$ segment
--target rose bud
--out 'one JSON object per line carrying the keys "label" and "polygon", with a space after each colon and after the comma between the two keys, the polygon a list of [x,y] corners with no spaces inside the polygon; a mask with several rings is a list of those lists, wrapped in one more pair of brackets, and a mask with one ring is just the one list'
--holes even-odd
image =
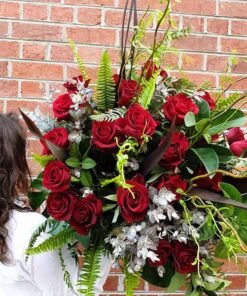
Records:
{"label": "rose bud", "polygon": [[56,193],[53,192],[49,194],[47,201],[47,213],[55,219],[61,221],[68,221],[71,217],[74,207],[78,200],[77,196],[71,191],[67,190],[67,191]]}
{"label": "rose bud", "polygon": [[235,142],[240,141],[241,141],[245,140],[244,133],[241,129],[242,128],[237,127],[229,129],[226,135],[226,137],[230,145]]}
{"label": "rose bud", "polygon": [[[61,128],[55,128],[44,135],[43,136],[44,139],[48,140],[55,145],[64,149],[68,149],[68,148],[70,144],[68,140],[68,134],[67,130],[63,127],[59,127]],[[49,154],[51,154],[51,152],[48,147],[46,143],[42,138],[41,141],[41,142],[43,146],[42,155]]]}
{"label": "rose bud", "polygon": [[127,80],[123,79],[121,80],[120,89],[120,96],[118,101],[118,105],[121,107],[123,106],[127,107],[131,104],[131,100],[136,96],[139,90],[139,88],[137,82],[134,80]]}
{"label": "rose bud", "polygon": [[148,259],[148,265],[153,267],[157,267],[161,265],[164,266],[167,262],[173,251],[173,247],[168,241],[164,240],[160,240],[156,251],[154,252],[158,255],[159,261],[155,261],[154,263],[151,259]]}
{"label": "rose bud", "polygon": [[46,166],[43,173],[43,186],[52,191],[53,192],[62,192],[68,189],[70,185],[71,177],[70,171],[68,167],[63,163],[57,160],[52,160],[54,161],[49,162]]}
{"label": "rose bud", "polygon": [[64,95],[60,95],[53,103],[53,109],[54,117],[56,117],[59,121],[61,120],[65,120],[69,118],[69,112],[70,108],[73,104],[73,102],[69,94],[62,94]]}
{"label": "rose bud", "polygon": [[173,251],[174,260],[173,265],[176,271],[181,274],[188,274],[196,271],[197,269],[197,265],[193,265],[191,264],[195,262],[197,252],[195,247],[190,246],[186,244],[175,241],[174,246],[174,253]]}
{"label": "rose bud", "polygon": [[121,215],[125,221],[130,223],[135,222],[139,222],[143,221],[148,210],[149,206],[149,193],[147,188],[144,183],[144,177],[138,175],[130,180],[126,180],[126,183],[132,186],[131,188],[125,188],[119,187],[117,190],[117,202],[120,208]]}
{"label": "rose bud", "polygon": [[234,155],[239,157],[243,156],[241,157],[247,157],[247,140],[242,140],[244,141],[237,141],[231,144],[230,147],[231,150]]}
{"label": "rose bud", "polygon": [[90,194],[88,195],[77,202],[72,213],[72,216],[70,220],[70,226],[75,229],[78,234],[83,235],[87,235],[90,230],[92,226],[96,224],[100,218],[102,214],[102,201],[94,195]]}
{"label": "rose bud", "polygon": [[146,75],[145,76],[148,81],[158,69],[159,69],[153,61],[147,61],[149,62],[145,64],[144,69]]}
{"label": "rose bud", "polygon": [[203,95],[199,95],[199,97],[206,101],[209,105],[210,109],[211,110],[215,109],[215,103],[213,99],[209,93],[204,91],[203,92],[204,93]]}
{"label": "rose bud", "polygon": [[168,97],[166,102],[164,103],[163,108],[163,112],[165,117],[168,121],[172,122],[173,118],[176,117],[176,125],[182,125],[184,122],[185,115],[189,112],[191,112],[195,114],[198,114],[199,110],[199,108],[190,98],[186,97],[186,95],[182,93],[176,94],[178,95]]}

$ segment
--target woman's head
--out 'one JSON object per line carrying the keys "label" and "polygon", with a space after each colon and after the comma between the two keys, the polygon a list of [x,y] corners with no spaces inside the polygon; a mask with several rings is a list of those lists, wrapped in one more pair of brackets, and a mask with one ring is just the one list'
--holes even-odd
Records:
{"label": "woman's head", "polygon": [[9,214],[10,210],[16,208],[15,203],[16,196],[20,193],[27,194],[29,186],[29,171],[26,158],[26,140],[24,132],[18,120],[17,114],[9,113],[8,115],[0,114],[0,262],[6,262],[7,260],[6,254],[7,250],[6,242],[6,238],[8,234],[5,225],[9,218]]}

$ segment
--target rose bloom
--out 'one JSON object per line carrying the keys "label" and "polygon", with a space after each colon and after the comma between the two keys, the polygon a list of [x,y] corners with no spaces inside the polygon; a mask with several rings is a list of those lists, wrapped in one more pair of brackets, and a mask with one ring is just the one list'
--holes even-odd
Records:
{"label": "rose bloom", "polygon": [[204,92],[204,95],[198,96],[201,98],[206,101],[209,105],[210,109],[211,110],[215,109],[215,103],[213,99],[209,93],[208,92]]}
{"label": "rose bloom", "polygon": [[231,144],[230,147],[231,150],[234,155],[239,157],[243,155],[243,157],[247,157],[247,140],[242,140],[244,141],[237,141]]}
{"label": "rose bloom", "polygon": [[169,147],[166,151],[161,161],[161,165],[168,168],[172,168],[176,167],[181,164],[184,160],[185,155],[187,151],[189,148],[189,142],[185,135],[181,132],[175,132],[172,137],[170,146]]}
{"label": "rose bloom", "polygon": [[182,196],[175,191],[179,188],[185,191],[187,187],[187,182],[178,175],[165,175],[163,176],[162,176],[155,186],[158,190],[160,190],[164,187],[168,190],[176,194],[176,198],[178,201],[181,197]]}
{"label": "rose bloom", "polygon": [[[145,64],[144,68],[145,70],[145,75],[146,73],[145,77],[148,81],[158,69],[159,71],[159,67],[157,67],[157,66],[153,61],[149,61],[149,62]],[[164,79],[166,79],[168,76],[167,72],[163,70],[160,71],[160,76]]]}
{"label": "rose bloom", "polygon": [[139,88],[137,82],[134,80],[127,80],[123,79],[121,80],[120,89],[120,95],[119,99],[118,104],[121,108],[123,106],[127,107],[131,104],[131,100],[136,96],[139,90]]}
{"label": "rose bloom", "polygon": [[236,127],[234,128],[229,129],[227,133],[226,132],[226,137],[230,145],[235,142],[240,141],[241,141],[245,140],[244,133],[241,129],[242,128]]}
{"label": "rose bloom", "polygon": [[[68,149],[68,148],[70,144],[68,140],[68,134],[67,130],[63,127],[59,127],[61,128],[55,128],[44,135],[43,136],[44,139],[48,140],[55,145],[64,149]],[[51,152],[48,147],[44,140],[41,139],[41,142],[43,146],[42,155],[49,154],[51,154]]]}
{"label": "rose bloom", "polygon": [[[220,173],[216,173],[213,178],[211,178],[207,177],[196,180],[195,183],[196,183],[198,187],[209,190],[220,191],[222,190],[219,187],[219,183],[223,181],[223,175]],[[200,168],[197,173],[196,175],[199,176],[199,175],[203,175],[207,173],[205,169],[204,168]]]}
{"label": "rose bloom", "polygon": [[173,265],[176,271],[177,272],[181,274],[188,274],[196,271],[197,269],[197,265],[192,265],[192,264],[195,260],[197,252],[196,253],[196,248],[183,243],[181,243],[177,241],[175,241],[174,246],[174,250],[173,254],[174,260]]}
{"label": "rose bloom", "polygon": [[49,162],[46,166],[43,173],[43,178],[42,183],[43,181],[43,186],[52,191],[53,192],[62,192],[68,189],[70,185],[71,177],[70,171],[68,167],[63,163],[57,160],[52,160],[54,161]]}
{"label": "rose bloom", "polygon": [[153,262],[152,260],[148,259],[147,264],[148,262],[148,265],[153,267],[157,267],[161,265],[164,266],[167,262],[169,258],[172,254],[173,250],[173,247],[168,241],[164,240],[160,240],[156,251],[154,252],[158,255],[159,261],[157,261]]}
{"label": "rose bloom", "polygon": [[166,119],[171,122],[176,116],[176,125],[181,125],[184,123],[184,119],[185,115],[189,112],[191,112],[197,115],[199,111],[199,107],[189,98],[184,94],[182,93],[176,94],[178,95],[168,97],[166,102],[164,103],[163,108],[163,112]]}
{"label": "rose bloom", "polygon": [[53,105],[53,109],[54,117],[56,117],[59,121],[61,120],[65,120],[69,118],[69,112],[70,108],[73,104],[73,102],[69,94],[62,94],[64,95],[60,95],[57,99],[54,100]]}
{"label": "rose bloom", "polygon": [[111,149],[116,147],[117,146],[115,138],[117,133],[116,122],[114,121],[99,121],[101,122],[94,121],[92,127],[92,143],[97,147],[101,149]]}
{"label": "rose bloom", "polygon": [[68,221],[71,217],[74,207],[78,200],[77,196],[71,191],[67,190],[67,191],[56,193],[53,192],[49,194],[47,201],[47,213],[55,219],[61,221]]}
{"label": "rose bloom", "polygon": [[144,178],[140,175],[138,175],[131,179],[132,180],[127,180],[126,183],[133,186],[129,189],[120,187],[117,190],[117,202],[120,208],[121,215],[125,221],[130,223],[135,222],[139,222],[143,221],[148,210],[149,206],[149,193],[144,183]]}
{"label": "rose bloom", "polygon": [[92,226],[96,224],[100,218],[102,214],[102,201],[93,194],[88,195],[77,202],[72,212],[72,216],[70,220],[70,223],[71,227],[75,229],[78,234],[83,235],[87,235]]}
{"label": "rose bloom", "polygon": [[126,113],[124,118],[120,118],[116,120],[116,125],[117,123],[118,128],[123,134],[136,138],[140,141],[142,139],[143,135],[152,136],[154,133],[156,129],[157,124],[154,120],[149,111],[144,109],[143,107],[138,104],[132,104]]}

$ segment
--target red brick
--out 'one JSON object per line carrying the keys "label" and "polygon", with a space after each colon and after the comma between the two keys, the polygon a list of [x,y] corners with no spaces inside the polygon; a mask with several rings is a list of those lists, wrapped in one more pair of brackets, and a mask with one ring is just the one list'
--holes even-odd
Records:
{"label": "red brick", "polygon": [[[72,77],[80,75],[80,71],[78,65],[68,65],[67,68],[67,79],[71,79]],[[96,81],[97,75],[98,67],[87,67],[87,65],[86,64],[86,69],[89,77],[92,81],[92,82]]]}
{"label": "red brick", "polygon": [[8,62],[4,61],[0,61],[0,77],[7,77],[8,73]]}
{"label": "red brick", "polygon": [[227,67],[228,62],[228,58],[224,56],[208,55],[207,60],[207,70],[215,72],[225,72]]}
{"label": "red brick", "polygon": [[40,60],[44,60],[45,58],[46,53],[47,45],[42,44],[38,43],[25,43],[23,47],[23,56],[25,59]]}
{"label": "red brick", "polygon": [[235,262],[226,260],[219,260],[222,261],[224,263],[221,268],[220,270],[223,272],[234,273],[239,273],[245,271],[243,270],[247,265],[247,258],[238,258],[240,262],[240,264],[238,265],[235,264]]}
{"label": "red brick", "polygon": [[0,37],[6,37],[8,34],[8,23],[6,22],[0,22]]}
{"label": "red brick", "polygon": [[13,31],[12,36],[15,38],[25,39],[42,40],[52,41],[57,40],[62,40],[62,28],[58,26],[50,25],[37,24],[21,23],[14,23],[13,26]]}
{"label": "red brick", "polygon": [[29,158],[28,161],[28,165],[30,170],[31,176],[35,176],[39,175],[42,170],[42,168],[36,161],[31,158]]}
{"label": "red brick", "polygon": [[114,10],[106,10],[105,13],[105,24],[109,26],[122,26],[123,17],[123,13],[122,11]]}
{"label": "red brick", "polygon": [[43,3],[59,3],[62,1],[60,0],[32,0],[32,2]]}
{"label": "red brick", "polygon": [[73,55],[73,53],[70,47],[71,46],[65,45],[52,45],[51,48],[51,60],[55,61],[59,61],[72,62],[74,60]]}
{"label": "red brick", "polygon": [[7,41],[1,40],[0,43],[0,57],[3,58],[18,58],[19,52],[19,46],[18,42],[12,41]]}
{"label": "red brick", "polygon": [[[98,47],[94,47],[82,46],[83,47],[78,47],[78,52],[83,61],[89,63],[99,63],[102,51],[102,48]],[[111,56],[111,50],[108,50],[108,51]],[[111,57],[112,59],[112,56]]]}
{"label": "red brick", "polygon": [[247,21],[246,21],[240,20],[242,21],[232,21],[232,26],[231,33],[234,35],[247,36]]}
{"label": "red brick", "polygon": [[0,17],[7,18],[18,18],[19,16],[19,4],[15,2],[11,2],[3,1],[4,2],[0,2]]}
{"label": "red brick", "polygon": [[114,7],[114,0],[64,0],[64,3],[67,4],[74,4],[79,5],[83,4],[96,5],[106,6],[110,6]]}
{"label": "red brick", "polygon": [[38,154],[40,154],[42,151],[42,146],[38,140],[29,140],[28,143],[28,156],[31,157],[33,153]]}
{"label": "red brick", "polygon": [[174,46],[180,49],[184,49],[198,51],[203,51],[203,52],[207,51],[212,52],[216,51],[217,45],[217,38],[215,37],[193,36],[189,36],[182,39],[178,40],[174,42]]}
{"label": "red brick", "polygon": [[13,77],[20,78],[31,78],[36,79],[55,80],[62,80],[63,78],[63,68],[61,65],[47,64],[38,63],[32,62],[15,62],[17,63],[13,63]]}
{"label": "red brick", "polygon": [[80,8],[78,9],[77,18],[78,22],[83,24],[90,25],[97,25],[101,24],[101,11],[100,9],[92,8]]}
{"label": "red brick", "polygon": [[32,4],[24,4],[23,9],[23,15],[24,19],[33,20],[46,20],[48,16],[48,8],[46,5]]}
{"label": "red brick", "polygon": [[107,49],[110,56],[111,62],[113,64],[118,64],[119,66],[120,62],[120,53],[119,48],[111,48]]}
{"label": "red brick", "polygon": [[[159,9],[163,10],[165,6],[165,3],[161,4],[160,1],[146,0],[148,1],[137,1],[137,8],[140,9],[146,10],[149,6],[151,10],[155,9]],[[124,7],[126,3],[126,0],[119,0],[119,2],[118,6],[120,7]]]}
{"label": "red brick", "polygon": [[245,289],[246,287],[246,276],[244,275],[233,275],[235,276],[231,275],[233,276],[227,276],[227,280],[231,281],[232,282],[228,288],[230,290],[236,290]]}
{"label": "red brick", "polygon": [[219,6],[219,15],[224,16],[234,17],[238,18],[239,17],[246,18],[247,4],[247,3],[234,1],[220,1]]}
{"label": "red brick", "polygon": [[7,103],[7,112],[14,111],[14,112],[19,111],[19,107],[20,108],[25,111],[25,110],[32,111],[38,106],[42,112],[49,113],[51,113],[51,109],[49,105],[47,103],[40,101],[35,102],[31,100],[22,100],[24,99],[18,100],[14,100],[8,100]]}
{"label": "red brick", "polygon": [[4,102],[2,101],[0,101],[0,111],[2,114],[3,110],[3,106]]}
{"label": "red brick", "polygon": [[191,17],[183,16],[183,26],[184,28],[189,27],[191,30],[191,32],[203,32],[204,30],[204,18],[198,17]]}
{"label": "red brick", "polygon": [[173,72],[172,75],[174,75],[178,77],[185,77],[193,82],[197,85],[200,86],[198,85],[204,84],[207,80],[214,88],[216,84],[216,77],[214,75],[206,74],[202,75],[201,73],[191,73],[183,72],[185,73],[177,72]]}
{"label": "red brick", "polygon": [[[237,73],[241,73],[246,74],[247,72],[247,62],[240,60],[236,67],[235,71],[233,72]],[[247,262],[246,263],[247,265]]]}
{"label": "red brick", "polygon": [[120,277],[116,276],[109,276],[105,284],[104,285],[103,289],[105,290],[103,291],[117,291],[118,287],[118,278]]}
{"label": "red brick", "polygon": [[174,53],[170,53],[168,52],[166,53],[165,53],[163,57],[163,61],[162,65],[164,69],[170,68],[171,69],[176,69],[178,66],[178,54]]}
{"label": "red brick", "polygon": [[214,0],[184,0],[180,2],[172,1],[172,11],[175,12],[179,12],[192,14],[203,15],[215,15],[216,11],[216,1]]}
{"label": "red brick", "polygon": [[[234,90],[245,90],[246,92],[247,86],[247,79],[244,79],[240,81],[235,83],[232,87],[231,89]],[[235,81],[240,80],[238,79],[245,78],[246,76],[246,75],[244,76],[236,76],[232,77],[232,80]]]}
{"label": "red brick", "polygon": [[102,29],[90,28],[70,27],[67,27],[66,32],[67,30],[67,38],[73,40],[77,42],[86,43],[105,45],[114,45],[115,41],[115,30]]}
{"label": "red brick", "polygon": [[51,20],[57,22],[72,22],[73,20],[73,8],[63,7],[59,7],[55,6],[51,8]]}
{"label": "red brick", "polygon": [[212,33],[221,34],[223,35],[227,35],[228,31],[228,20],[216,19],[216,18],[214,19],[208,19],[207,22],[207,32]]}
{"label": "red brick", "polygon": [[182,59],[182,69],[191,70],[202,70],[203,68],[203,55],[199,54],[183,54]]}
{"label": "red brick", "polygon": [[18,82],[14,80],[0,80],[0,97],[16,97],[18,93]]}
{"label": "red brick", "polygon": [[234,52],[242,53],[246,54],[247,48],[247,39],[243,39],[223,38],[221,40],[221,44],[222,52],[231,52],[236,51]]}
{"label": "red brick", "polygon": [[45,96],[45,86],[44,84],[40,82],[22,81],[21,85],[21,89],[22,97],[25,98],[41,98]]}

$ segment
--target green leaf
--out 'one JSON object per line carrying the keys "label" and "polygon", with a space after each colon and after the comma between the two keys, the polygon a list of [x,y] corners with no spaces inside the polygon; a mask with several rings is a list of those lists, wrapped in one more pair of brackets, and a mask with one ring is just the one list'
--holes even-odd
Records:
{"label": "green leaf", "polygon": [[154,92],[156,87],[156,81],[158,76],[160,72],[161,71],[159,71],[155,73],[149,80],[144,82],[143,86],[143,90],[138,100],[138,102],[143,108],[148,109],[148,108],[153,97]]}
{"label": "green leaf", "polygon": [[28,196],[29,198],[29,202],[32,209],[34,210],[38,209],[41,205],[46,199],[49,194],[49,191],[43,191],[39,192],[29,192]]}
{"label": "green leaf", "polygon": [[44,191],[46,189],[43,187],[42,180],[42,173],[40,173],[38,177],[31,182],[31,187],[38,190]]}
{"label": "green leaf", "polygon": [[200,109],[199,112],[197,116],[197,121],[198,121],[205,118],[209,118],[210,116],[210,110],[209,105],[206,100],[201,99],[203,100],[197,101],[197,104]]}
{"label": "green leaf", "polygon": [[97,87],[97,106],[98,110],[103,111],[103,112],[113,108],[115,104],[115,84],[113,79],[112,68],[110,58],[107,51],[104,51],[104,52],[101,58],[98,72]]}
{"label": "green leaf", "polygon": [[116,223],[118,218],[120,214],[120,209],[118,206],[115,210],[114,215],[112,221],[113,224]]}
{"label": "green leaf", "polygon": [[214,172],[218,169],[219,165],[219,161],[218,157],[216,153],[213,149],[209,148],[191,148],[190,150],[195,154],[204,166],[209,174]]}
{"label": "green leaf", "polygon": [[102,212],[105,212],[113,209],[118,205],[116,204],[106,204],[108,205],[104,205],[102,209]]}
{"label": "green leaf", "polygon": [[69,151],[69,156],[72,157],[79,159],[81,159],[81,155],[82,156],[79,150],[79,147],[77,143],[72,143],[72,144]]}
{"label": "green leaf", "polygon": [[208,134],[208,131],[210,127],[210,120],[209,118],[206,118],[202,119],[196,123],[195,127],[198,133]]}
{"label": "green leaf", "polygon": [[219,186],[223,193],[225,197],[233,199],[238,201],[242,201],[242,197],[240,192],[238,191],[236,187],[228,183],[221,182],[220,181]]}
{"label": "green leaf", "polygon": [[224,163],[232,159],[233,155],[230,149],[227,148],[223,146],[214,144],[208,144],[204,146],[206,147],[204,148],[210,148],[214,150],[217,153],[219,160],[220,163]]}
{"label": "green leaf", "polygon": [[76,238],[81,244],[84,248],[84,249],[88,249],[90,241],[90,237],[88,236],[82,236],[78,234],[75,235]]}
{"label": "green leaf", "polygon": [[35,154],[33,153],[32,155],[33,159],[43,167],[44,167],[51,161],[55,159],[53,155],[43,155]]}
{"label": "green leaf", "polygon": [[176,272],[173,277],[172,276],[171,282],[166,291],[166,292],[170,293],[174,293],[175,292],[184,284],[186,279],[186,275],[182,275],[182,274]]}
{"label": "green leaf", "polygon": [[71,158],[66,159],[65,163],[70,167],[75,168],[79,168],[81,163],[79,159],[75,157],[69,157]]}
{"label": "green leaf", "polygon": [[196,122],[195,115],[193,112],[189,112],[185,115],[184,122],[185,120],[185,124],[188,128],[189,127],[195,126]]}
{"label": "green leaf", "polygon": [[74,42],[73,40],[69,39],[69,44],[73,52],[75,58],[79,66],[80,71],[83,76],[84,80],[88,79],[87,73],[83,62],[80,56],[79,55]]}
{"label": "green leaf", "polygon": [[200,240],[202,241],[206,241],[212,238],[215,234],[215,226],[210,215],[207,215],[205,220],[203,224],[201,225],[199,235],[200,233]]}
{"label": "green leaf", "polygon": [[117,197],[116,194],[111,194],[113,195],[104,196],[104,198],[112,201],[117,201]]}
{"label": "green leaf", "polygon": [[246,117],[244,113],[240,110],[236,109],[230,109],[226,111],[221,113],[221,114],[216,116],[216,120],[215,118],[212,122],[212,125],[208,132],[208,133],[212,135],[220,133],[230,128],[235,127],[239,127],[244,126],[244,125],[246,122]]}
{"label": "green leaf", "polygon": [[94,168],[97,164],[93,159],[89,158],[85,158],[82,162],[81,166],[82,166],[83,169],[90,169]]}
{"label": "green leaf", "polygon": [[91,173],[89,173],[91,172],[87,170],[83,170],[82,172],[81,170],[80,176],[80,180],[83,186],[87,187],[91,187],[93,182]]}

